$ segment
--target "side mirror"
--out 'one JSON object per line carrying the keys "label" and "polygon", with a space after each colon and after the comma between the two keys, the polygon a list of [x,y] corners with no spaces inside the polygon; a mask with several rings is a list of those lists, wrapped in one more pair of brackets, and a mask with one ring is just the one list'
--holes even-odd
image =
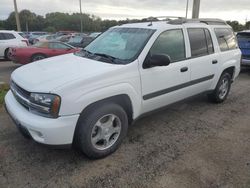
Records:
{"label": "side mirror", "polygon": [[143,68],[149,68],[159,66],[167,66],[171,63],[171,59],[168,55],[162,54],[154,54],[156,55],[148,56],[146,59],[146,60],[143,65]]}

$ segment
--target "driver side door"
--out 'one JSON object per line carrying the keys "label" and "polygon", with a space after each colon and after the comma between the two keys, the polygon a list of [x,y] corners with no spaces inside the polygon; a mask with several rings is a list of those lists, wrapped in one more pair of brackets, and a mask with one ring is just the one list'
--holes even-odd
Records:
{"label": "driver side door", "polygon": [[171,58],[171,63],[167,66],[157,66],[149,68],[143,68],[143,65],[140,69],[142,89],[143,107],[143,113],[148,112],[167,105],[175,102],[185,98],[190,95],[188,84],[186,84],[190,82],[191,71],[190,70],[190,66],[186,57],[186,52],[185,39],[184,34],[182,29],[176,29],[172,30],[168,30],[160,34],[152,46],[144,62],[145,63],[149,57],[152,57],[152,55],[161,54],[167,55]]}

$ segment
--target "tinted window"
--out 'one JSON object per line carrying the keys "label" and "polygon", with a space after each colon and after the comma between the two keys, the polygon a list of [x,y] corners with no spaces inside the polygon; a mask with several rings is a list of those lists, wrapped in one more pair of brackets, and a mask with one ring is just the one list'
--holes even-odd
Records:
{"label": "tinted window", "polygon": [[0,40],[5,40],[5,38],[3,34],[4,33],[0,33]]}
{"label": "tinted window", "polygon": [[185,59],[186,58],[185,51],[185,47],[184,38],[182,30],[170,30],[163,33],[157,38],[150,51],[151,55],[156,54],[163,54],[168,55],[171,59],[172,63],[173,62]]}
{"label": "tinted window", "polygon": [[237,48],[237,42],[234,34],[232,30],[230,29],[228,29],[220,28],[218,29],[219,28],[215,29],[215,33],[220,47],[221,51],[225,51],[235,49]]}
{"label": "tinted window", "polygon": [[15,39],[15,36],[13,34],[9,33],[3,33],[4,36],[6,40],[13,39]]}
{"label": "tinted window", "polygon": [[238,39],[249,40],[250,40],[250,33],[238,33],[237,36]]}
{"label": "tinted window", "polygon": [[210,54],[214,53],[214,48],[212,40],[211,35],[208,29],[203,30],[205,31],[206,38],[207,42],[208,52]]}
{"label": "tinted window", "polygon": [[188,29],[188,33],[191,47],[191,53],[192,57],[196,57],[205,55],[209,54],[208,51],[207,41],[205,33],[205,29],[193,28],[192,29]]}

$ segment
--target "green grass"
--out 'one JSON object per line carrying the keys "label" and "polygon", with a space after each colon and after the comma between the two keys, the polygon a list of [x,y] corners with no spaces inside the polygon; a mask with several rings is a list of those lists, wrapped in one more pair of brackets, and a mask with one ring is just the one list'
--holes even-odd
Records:
{"label": "green grass", "polygon": [[0,85],[0,107],[2,107],[4,103],[4,98],[6,94],[9,89],[9,86],[6,84],[2,84],[4,85]]}

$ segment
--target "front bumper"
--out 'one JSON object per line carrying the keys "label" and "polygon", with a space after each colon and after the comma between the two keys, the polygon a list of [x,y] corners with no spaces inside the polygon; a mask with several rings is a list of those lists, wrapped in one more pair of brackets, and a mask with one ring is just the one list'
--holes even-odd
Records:
{"label": "front bumper", "polygon": [[9,114],[13,120],[18,126],[18,127],[23,129],[28,131],[26,132],[36,141],[43,144],[52,145],[67,145],[72,144],[75,129],[79,116],[80,115],[62,116],[58,118],[54,119],[48,118],[37,115],[30,112],[17,102],[10,90],[5,97],[5,101],[6,109]]}

